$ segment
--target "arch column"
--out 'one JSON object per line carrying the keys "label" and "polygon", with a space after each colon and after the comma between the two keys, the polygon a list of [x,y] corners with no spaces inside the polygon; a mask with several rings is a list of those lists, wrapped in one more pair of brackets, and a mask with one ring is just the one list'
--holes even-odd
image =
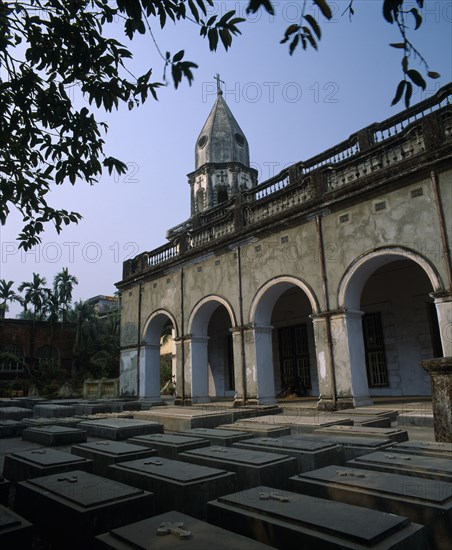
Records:
{"label": "arch column", "polygon": [[438,319],[442,348],[444,357],[452,357],[452,295],[448,293],[443,293],[438,296],[438,293],[430,295],[433,296]]}
{"label": "arch column", "polygon": [[369,395],[366,369],[364,343],[362,331],[362,321],[363,311],[346,310],[331,314],[333,349],[333,356],[335,368],[337,407],[339,409],[374,404]]}
{"label": "arch column", "polygon": [[190,379],[191,383],[191,399],[192,403],[203,403],[210,402],[209,391],[209,383],[207,367],[208,363],[208,337],[199,337],[191,336],[186,340],[189,344]]}
{"label": "arch column", "polygon": [[[248,385],[244,379],[242,351],[242,331],[240,327],[235,327],[230,329],[232,337],[234,368],[235,396],[234,400],[237,405],[245,403],[245,395],[248,391]],[[244,383],[246,384],[246,388],[244,387]]]}
{"label": "arch column", "polygon": [[256,400],[257,404],[272,404],[276,402],[273,363],[272,340],[272,333],[273,327],[269,325],[260,325],[252,324],[249,329],[245,331],[245,342],[247,362],[246,369],[247,391],[247,401]]}
{"label": "arch column", "polygon": [[334,396],[335,386],[333,378],[333,368],[331,360],[331,353],[329,348],[327,332],[328,331],[327,322],[327,315],[324,313],[316,315],[310,315],[313,325],[315,344],[315,349],[317,364],[319,387],[319,400],[317,406],[319,410],[335,410]]}
{"label": "arch column", "polygon": [[144,398],[148,401],[161,402],[160,391],[160,345],[144,344],[140,348],[140,368],[139,377],[140,381],[139,394],[139,398]]}

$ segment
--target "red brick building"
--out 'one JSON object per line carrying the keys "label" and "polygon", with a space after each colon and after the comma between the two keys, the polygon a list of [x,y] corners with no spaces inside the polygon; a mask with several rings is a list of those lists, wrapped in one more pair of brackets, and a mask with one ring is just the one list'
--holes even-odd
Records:
{"label": "red brick building", "polygon": [[52,326],[48,322],[25,320],[6,319],[0,321],[0,384],[7,385],[28,377],[26,372],[25,365],[39,367],[39,365],[51,363],[64,369],[68,379],[73,373],[73,348],[75,337],[75,325],[68,323],[58,323]]}

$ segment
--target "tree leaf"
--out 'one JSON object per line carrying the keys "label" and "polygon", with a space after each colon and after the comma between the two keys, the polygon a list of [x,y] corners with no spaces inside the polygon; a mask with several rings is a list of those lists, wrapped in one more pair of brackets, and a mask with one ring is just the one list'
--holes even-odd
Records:
{"label": "tree leaf", "polygon": [[406,108],[409,108],[412,94],[413,90],[413,87],[411,83],[409,82],[407,82],[405,97],[405,104]]}
{"label": "tree leaf", "polygon": [[173,56],[173,62],[177,62],[181,61],[184,56],[184,50],[181,50]]}
{"label": "tree leaf", "polygon": [[290,55],[293,55],[293,53],[299,42],[300,36],[301,35],[297,34],[292,41],[289,47],[289,51]]}
{"label": "tree leaf", "polygon": [[437,79],[440,78],[441,75],[438,73],[434,71],[430,71],[427,73],[429,77],[433,79]]}
{"label": "tree leaf", "polygon": [[426,89],[426,83],[424,79],[421,74],[417,71],[412,69],[413,70],[408,70],[407,73],[406,73],[413,82],[424,90]]}
{"label": "tree leaf", "polygon": [[332,18],[332,12],[330,7],[326,0],[313,0],[316,5],[318,6],[322,13],[325,18],[330,19]]}
{"label": "tree leaf", "polygon": [[319,40],[321,39],[321,30],[316,20],[310,15],[308,14],[303,17],[308,21],[308,22],[311,26],[314,31],[314,32]]}
{"label": "tree leaf", "polygon": [[399,102],[402,96],[407,83],[405,80],[402,80],[399,84],[397,88],[395,96],[391,104],[391,106],[393,106]]}
{"label": "tree leaf", "polygon": [[415,30],[416,30],[421,26],[422,22],[422,16],[421,16],[416,8],[412,8],[410,11],[413,15],[415,18]]}

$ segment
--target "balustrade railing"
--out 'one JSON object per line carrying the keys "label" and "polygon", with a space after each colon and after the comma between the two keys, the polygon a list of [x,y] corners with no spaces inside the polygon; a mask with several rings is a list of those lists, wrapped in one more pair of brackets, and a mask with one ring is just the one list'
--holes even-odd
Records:
{"label": "balustrade railing", "polygon": [[[243,205],[236,203],[234,197],[219,207],[199,214],[196,225],[190,220],[170,229],[166,235],[174,241],[152,251],[144,253],[124,263],[124,277],[158,266],[174,259],[186,251],[196,248],[231,234],[236,230],[234,210],[238,206],[243,214],[243,223],[248,226],[309,201],[313,198],[316,192],[314,181],[320,181],[322,189],[327,192],[353,183],[358,179],[407,159],[422,152],[426,149],[422,120],[433,112],[452,104],[452,84],[448,84],[432,97],[380,123],[374,124],[354,134],[346,140],[322,153],[282,171],[280,174],[242,194]],[[439,116],[443,130],[442,140],[452,140],[452,108],[446,108]],[[319,175],[311,176],[317,170]]]}

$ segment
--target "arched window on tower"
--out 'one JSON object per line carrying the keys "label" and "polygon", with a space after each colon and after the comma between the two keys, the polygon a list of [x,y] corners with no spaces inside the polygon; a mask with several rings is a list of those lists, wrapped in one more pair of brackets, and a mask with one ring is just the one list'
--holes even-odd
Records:
{"label": "arched window on tower", "polygon": [[197,212],[202,212],[205,208],[205,194],[204,189],[201,188],[197,190],[196,196],[196,208]]}
{"label": "arched window on tower", "polygon": [[221,187],[217,187],[217,204],[220,204],[228,201],[229,198],[228,193],[228,188],[225,186],[219,186]]}

